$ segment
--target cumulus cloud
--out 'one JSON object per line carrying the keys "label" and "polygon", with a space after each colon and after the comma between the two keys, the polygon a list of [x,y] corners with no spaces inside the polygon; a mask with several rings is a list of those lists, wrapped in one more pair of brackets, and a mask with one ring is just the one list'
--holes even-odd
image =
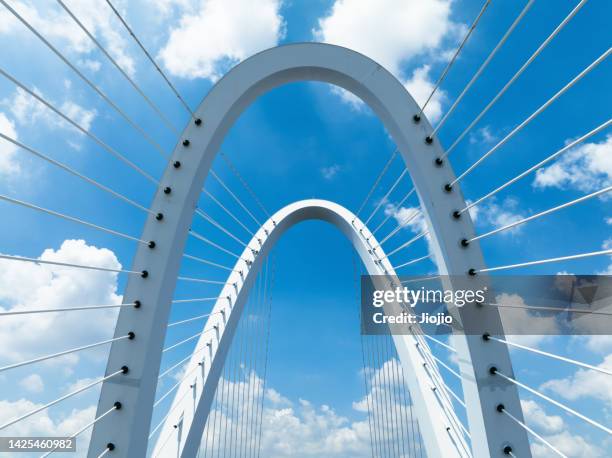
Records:
{"label": "cumulus cloud", "polygon": [[[327,15],[319,19],[317,28],[312,31],[315,40],[342,46],[355,50],[375,60],[403,81],[404,85],[419,104],[423,104],[433,89],[434,85],[429,76],[430,66],[422,66],[414,70],[410,77],[401,73],[403,65],[411,62],[417,57],[427,55],[436,59],[449,59],[448,53],[443,47],[446,40],[455,38],[463,32],[464,26],[451,21],[451,0],[383,0],[376,2],[365,0],[336,0]],[[433,120],[437,120],[441,114],[445,93],[439,90],[429,103],[425,113]],[[355,108],[362,105],[361,100],[344,90],[333,89],[341,98]]]}
{"label": "cumulus cloud", "polygon": [[396,221],[397,225],[410,230],[415,233],[419,233],[427,229],[424,216],[419,207],[399,207],[392,203],[387,203],[385,206],[384,212],[386,216],[391,215]]}
{"label": "cumulus cloud", "polygon": [[39,374],[31,374],[26,377],[19,382],[19,385],[26,390],[33,393],[41,393],[44,389],[44,384],[42,379]]}
{"label": "cumulus cloud", "polygon": [[532,400],[521,400],[521,406],[523,411],[524,417],[530,425],[534,426],[547,433],[560,433],[566,426],[561,416],[553,415],[547,415],[542,407],[536,402]]}
{"label": "cumulus cloud", "polygon": [[314,37],[319,41],[347,47],[374,59],[398,77],[401,72],[401,64],[419,55],[438,50],[445,38],[457,31],[458,25],[450,20],[451,2],[447,0],[381,0],[377,2],[366,0],[336,0],[327,16],[319,19],[318,26],[313,32]]}
{"label": "cumulus cloud", "polygon": [[[97,49],[95,45],[71,18],[54,2],[48,0],[33,2],[17,1],[11,2],[12,6],[28,22],[46,38],[55,43],[59,43],[71,53],[78,55],[89,55]],[[73,0],[65,2],[71,11],[96,38],[100,40],[109,53],[128,74],[135,76],[135,62],[126,52],[127,41],[120,32],[121,25],[117,22],[111,9],[105,5],[101,6],[96,0]],[[31,34],[12,15],[9,11],[3,8],[0,12],[0,34]]]}
{"label": "cumulus cloud", "polygon": [[[555,415],[549,415],[540,404],[532,400],[522,400],[521,403],[526,423],[532,428],[538,432],[551,444],[569,458],[602,458],[607,455],[602,449],[593,444],[592,440],[570,432],[570,428],[564,421],[562,417]],[[551,450],[545,445],[536,439],[531,442],[531,449],[534,458],[547,458],[551,456]]]}
{"label": "cumulus cloud", "polygon": [[171,30],[166,44],[160,51],[158,56],[170,74],[190,79],[201,78],[216,80],[234,64],[259,51],[275,46],[284,35],[285,25],[280,12],[281,0],[262,0],[255,2],[248,0],[209,0],[201,3],[196,11],[184,13],[176,27]]}
{"label": "cumulus cloud", "polygon": [[[474,221],[481,225],[488,225],[496,228],[508,225],[526,217],[519,207],[519,201],[513,197],[507,197],[500,202],[496,199],[492,199],[488,202],[475,206],[470,209],[470,213]],[[515,234],[521,231],[521,226],[518,226],[501,232],[501,234]]]}
{"label": "cumulus cloud", "polygon": [[[500,307],[498,308],[505,333],[514,341],[529,346],[534,347],[547,340],[550,340],[553,336],[558,335],[560,331],[554,315],[547,315],[535,314],[526,309],[520,308]],[[524,307],[528,306],[520,295],[514,294],[503,293],[496,296],[495,300],[497,304]],[[524,330],[521,332],[526,332],[526,323],[528,323],[529,335],[523,334],[517,335],[512,334],[518,330]]]}
{"label": "cumulus cloud", "polygon": [[[421,107],[424,105],[434,88],[434,83],[429,79],[430,68],[429,64],[415,69],[410,79],[407,80],[404,85],[408,91]],[[429,102],[424,111],[430,121],[436,121],[442,116],[442,104],[446,97],[446,93],[442,90],[438,89]]]}
{"label": "cumulus cloud", "polygon": [[564,189],[577,189],[584,192],[591,192],[612,185],[612,135],[608,135],[605,139],[600,142],[582,144],[568,151],[558,160],[550,166],[538,170],[533,183],[533,187],[540,188],[554,187]]}
{"label": "cumulus cloud", "polygon": [[[366,458],[371,456],[370,427],[368,419],[350,419],[346,416],[338,414],[333,408],[325,404],[317,405],[305,399],[290,400],[274,389],[267,387],[262,418],[261,455],[265,456],[301,458],[338,457]],[[386,436],[381,440],[392,442],[397,441],[410,429],[410,437],[418,437],[417,425],[410,422],[409,404],[399,394],[399,386],[396,379],[390,379],[389,374],[402,369],[397,359],[391,359],[378,368],[368,368],[360,375],[366,377],[369,390],[365,397],[353,403],[353,409],[358,414],[368,413],[368,404],[376,416],[375,420]],[[261,401],[262,379],[252,372],[239,381],[222,380],[217,391],[217,402],[208,418],[215,418],[232,431],[235,437],[240,437],[248,443],[252,440],[251,436],[255,431],[241,429],[240,417],[236,415],[236,407],[232,407],[232,399],[242,404]],[[209,450],[223,448],[225,443],[219,436],[218,428],[212,428],[209,432],[205,429],[203,436]],[[401,413],[407,421],[400,424],[398,418]],[[394,417],[390,416],[386,409],[393,409]],[[399,430],[402,426],[406,429],[403,433]],[[235,431],[242,431],[240,436]]]}
{"label": "cumulus cloud", "polygon": [[[609,375],[595,371],[583,369],[578,369],[574,374],[566,378],[550,380],[541,385],[541,389],[553,392],[565,399],[574,401],[579,399],[588,398],[602,401],[612,407],[612,382]],[[605,368],[609,370],[612,366],[612,354],[608,354],[604,359],[597,367]]]}
{"label": "cumulus cloud", "polygon": [[[9,179],[17,175],[22,171],[18,161],[15,157],[15,153],[17,152],[17,147],[11,143],[3,139],[0,139],[0,178]],[[14,139],[18,137],[14,122],[11,121],[4,113],[0,112],[0,132]]]}
{"label": "cumulus cloud", "polygon": [[[117,294],[117,274],[113,272],[104,272],[5,260],[0,260],[0,311],[12,311],[43,308],[55,308],[85,305],[121,304],[121,296]],[[50,313],[37,315],[35,319],[28,315],[5,316],[0,322],[0,359],[7,364],[109,338],[113,334],[117,310],[103,309],[98,311],[75,312],[66,314]],[[88,245],[82,240],[65,240],[59,249],[46,249],[38,259],[92,265],[118,269],[122,267],[111,250]],[[80,354],[60,359],[63,365],[72,366],[79,360]],[[84,312],[90,319],[95,312],[95,326],[83,326]],[[87,352],[87,356],[94,356],[97,352]]]}
{"label": "cumulus cloud", "polygon": [[[8,107],[17,122],[22,125],[38,125],[42,122],[51,127],[71,128],[67,123],[37,100],[26,92],[18,87],[12,96],[3,100],[2,105]],[[34,87],[33,92],[55,105],[58,109],[83,127],[84,129],[89,130],[97,114],[96,109],[87,109],[76,103],[70,100],[66,100],[59,104],[54,102],[40,91]]]}
{"label": "cumulus cloud", "polygon": [[[4,432],[5,434],[19,437],[66,437],[75,433],[95,418],[96,406],[89,406],[82,409],[73,409],[64,416],[51,416],[48,409],[8,427]],[[21,399],[14,401],[0,400],[0,425],[42,406],[27,399]],[[76,458],[85,457],[87,453],[87,447],[82,445],[89,442],[91,430],[86,430],[78,439],[77,453],[71,454]]]}

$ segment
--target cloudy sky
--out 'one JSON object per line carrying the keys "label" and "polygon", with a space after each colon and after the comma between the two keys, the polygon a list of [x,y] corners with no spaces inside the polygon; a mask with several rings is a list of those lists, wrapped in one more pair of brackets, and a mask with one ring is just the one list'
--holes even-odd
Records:
{"label": "cloudy sky", "polygon": [[[480,0],[148,0],[115,1],[116,5],[191,107],[195,108],[215,82],[237,63],[260,50],[291,42],[323,41],[349,47],[370,56],[392,72],[419,103],[423,103],[482,4]],[[275,249],[276,271],[263,446],[267,456],[369,456],[363,368],[350,245],[338,232],[322,223],[308,222],[290,230]],[[315,197],[333,200],[355,211],[394,149],[393,140],[367,106],[350,94],[322,83],[297,83],[274,89],[249,106],[231,130],[221,147],[271,212],[298,199]],[[157,150],[2,6],[0,10],[0,68],[153,176],[159,177],[165,165]],[[453,151],[449,161],[461,173],[610,47],[609,3],[593,0],[586,5]],[[606,60],[461,182],[466,198],[473,201],[609,119],[611,66]],[[151,184],[5,77],[0,75],[0,133],[52,157],[147,207],[155,190]],[[474,209],[472,217],[481,233],[612,185],[612,133],[604,130]],[[146,214],[0,138],[0,193],[138,236]],[[173,132],[54,0],[6,0],[167,152],[177,142]],[[136,246],[133,242],[1,201],[0,253],[128,269]],[[490,267],[612,248],[612,199],[601,197],[482,241],[482,247]],[[4,261],[0,263],[0,309],[36,308],[119,303],[126,278],[109,272],[82,272]],[[536,2],[439,132],[441,143],[448,147],[579,1]],[[112,335],[115,311],[66,313],[0,318],[0,366],[100,340]],[[99,349],[0,374],[0,423],[98,379],[104,370],[105,349]],[[189,116],[103,1],[65,0],[67,6],[179,131]],[[518,378],[607,425],[612,417],[612,379],[512,351]],[[433,123],[438,122],[526,3],[493,2],[425,112]],[[612,448],[609,438],[594,428],[522,393],[528,423],[570,457],[604,457]],[[98,391],[93,389],[11,428],[14,435],[71,434],[93,418]],[[612,337],[572,338],[550,337],[531,340],[531,344],[602,366],[612,366]],[[388,233],[418,205],[413,198],[398,205],[411,186],[407,176],[371,221],[376,225],[391,216],[380,234]],[[520,273],[612,273],[612,261],[608,256],[523,268]],[[363,212],[368,216],[404,168],[396,159]],[[202,196],[199,205],[243,239],[249,236],[209,199]],[[213,168],[256,211],[256,206],[220,157]],[[252,222],[211,177],[205,186],[250,226]],[[200,219],[193,226],[235,252],[241,246]],[[176,298],[215,295],[214,285],[179,285]],[[186,251],[230,265],[232,259],[190,240]],[[391,250],[422,230],[418,217],[388,242]],[[223,280],[223,272],[186,262],[182,270],[190,275]],[[392,259],[397,264],[428,254],[424,239]],[[171,344],[196,332],[201,323],[170,331],[166,340]],[[172,319],[187,318],[205,312],[207,304],[172,311]],[[403,270],[404,274],[432,273],[436,266],[425,262]],[[161,363],[166,368],[188,355],[187,347]],[[542,445],[533,443],[535,456],[548,456]],[[162,382],[160,394],[177,382],[172,377]],[[366,368],[366,376],[376,386],[376,371]]]}

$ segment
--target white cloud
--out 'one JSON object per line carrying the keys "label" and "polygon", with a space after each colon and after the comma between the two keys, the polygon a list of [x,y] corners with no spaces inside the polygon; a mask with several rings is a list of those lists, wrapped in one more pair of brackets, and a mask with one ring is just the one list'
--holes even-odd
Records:
{"label": "white cloud", "polygon": [[19,385],[26,390],[33,393],[41,393],[44,389],[44,384],[39,374],[31,374],[26,377],[19,382]]}
{"label": "white cloud", "polygon": [[338,173],[341,169],[340,165],[336,164],[333,164],[333,165],[326,167],[321,168],[321,174],[325,180],[332,180]]}
{"label": "white cloud", "polygon": [[[371,457],[371,449],[369,423],[367,418],[353,420],[339,414],[331,407],[325,404],[316,405],[306,399],[290,400],[272,388],[267,388],[262,423],[261,455],[282,458],[311,458],[323,456],[333,458],[366,458]],[[375,420],[385,432],[386,440],[399,441],[401,425],[409,429],[416,426],[410,423],[409,407],[398,395],[398,386],[389,380],[388,373],[402,370],[396,358],[385,362],[381,368],[368,368],[360,376],[366,376],[371,389],[364,398],[353,403],[353,409],[360,416],[368,411],[367,405],[373,406],[378,415]],[[228,428],[240,431],[240,419],[235,417],[236,407],[231,408],[231,399],[241,399],[240,403],[247,403],[251,400],[261,401],[262,380],[252,371],[248,376],[238,382],[223,381],[217,393],[217,400],[223,400],[222,404],[217,404],[209,418],[221,418],[222,423]],[[218,432],[213,440],[212,430],[208,436],[205,429],[203,436],[211,450],[224,446],[224,440],[218,441]],[[243,436],[234,436],[246,438],[248,444],[250,432],[247,428]],[[401,413],[407,421],[401,424],[397,418]],[[393,409],[394,416],[390,416],[385,409]],[[248,389],[248,379],[252,386],[250,395]]]}
{"label": "white cloud", "polygon": [[[67,48],[70,53],[81,55],[88,55],[97,49],[95,45],[72,19],[55,2],[49,1],[26,2],[20,1],[13,1],[12,6],[20,15],[46,38],[53,43],[59,43]],[[127,73],[133,76],[135,72],[135,64],[133,60],[126,52],[127,40],[120,32],[121,27],[110,8],[105,5],[100,5],[97,0],[74,0],[65,2],[74,14],[92,34],[99,40],[118,63]],[[3,8],[0,12],[0,34],[27,34],[31,36],[30,32],[17,21],[9,11]]]}
{"label": "white cloud", "polygon": [[410,230],[415,233],[419,233],[427,229],[425,219],[419,207],[398,207],[391,203],[385,205],[384,212],[386,216],[390,215],[396,220],[397,224]]}
{"label": "white cloud", "polygon": [[[18,87],[12,97],[2,100],[1,104],[9,108],[16,121],[22,125],[38,125],[42,122],[53,128],[72,128],[62,119],[29,94]],[[55,103],[35,87],[32,91],[59,108],[58,109],[88,131],[97,115],[97,111],[94,109],[89,110],[70,100],[66,100],[60,104]]]}
{"label": "white cloud", "polygon": [[605,223],[608,225],[612,225],[612,217],[609,217],[605,218]]}
{"label": "white cloud", "polygon": [[551,165],[537,171],[533,186],[537,188],[555,187],[563,189],[574,188],[584,192],[591,192],[612,185],[612,135],[608,135],[605,140],[598,143],[585,143],[566,152],[561,158]]}
{"label": "white cloud", "polygon": [[[406,88],[420,105],[424,103],[435,85],[429,78],[430,67],[426,65],[416,68],[408,80],[402,73],[402,66],[420,56],[428,55],[435,60],[447,60],[451,57],[443,47],[446,40],[455,38],[464,32],[464,26],[453,22],[450,18],[452,1],[448,0],[382,0],[375,2],[367,0],[336,0],[327,16],[319,19],[318,26],[313,32],[314,40],[347,47],[375,60],[403,81]],[[432,121],[438,120],[442,112],[442,104],[445,98],[445,92],[439,89],[427,106],[426,113]],[[335,88],[331,90],[354,108],[359,109],[364,105],[359,98],[341,89]]]}
{"label": "white cloud", "polygon": [[451,21],[451,0],[381,0],[374,2],[367,0],[336,0],[327,16],[319,19],[317,29],[312,31],[314,36],[318,41],[344,46],[359,52],[375,60],[397,76],[399,76],[401,64],[419,55],[438,50],[445,38],[457,31],[458,26]]}
{"label": "white cloud", "polygon": [[[606,456],[603,450],[593,444],[593,440],[588,440],[581,436],[572,434],[569,427],[560,416],[547,414],[541,404],[532,400],[522,400],[521,403],[525,420],[528,425],[538,432],[550,443],[569,458],[602,458]],[[531,449],[534,458],[547,458],[551,456],[551,451],[548,447],[538,440],[534,438],[531,442]]]}
{"label": "white cloud", "polygon": [[[9,179],[19,174],[21,170],[19,163],[14,156],[17,150],[17,147],[3,139],[0,139],[0,177]],[[12,138],[17,139],[17,132],[15,128],[15,125],[4,113],[0,112],[0,132]]]}
{"label": "white cloud", "polygon": [[262,0],[255,2],[248,0],[209,0],[201,3],[197,11],[183,14],[177,27],[171,30],[167,43],[159,52],[159,57],[170,73],[186,78],[205,78],[216,80],[232,65],[259,51],[275,46],[284,35],[284,22],[280,12],[281,0]]}
{"label": "white cloud", "polygon": [[566,426],[562,418],[562,417],[554,415],[547,415],[537,402],[530,400],[521,400],[521,405],[524,417],[529,425],[536,427],[547,433],[560,433]]}
{"label": "white cloud", "polygon": [[[586,398],[594,399],[605,402],[608,406],[612,406],[612,381],[610,375],[595,371],[583,369],[579,369],[571,376],[561,379],[556,379],[550,380],[541,385],[541,389],[553,392],[566,399],[574,401],[579,399]],[[605,368],[609,370],[612,366],[612,354],[609,354],[597,367]]]}
{"label": "white cloud", "polygon": [[[481,225],[489,225],[495,228],[502,227],[515,222],[526,217],[521,211],[519,207],[519,201],[515,198],[511,197],[507,197],[500,203],[495,199],[491,199],[488,203],[480,204],[471,208],[470,212],[474,221]],[[499,234],[516,234],[522,229],[520,225],[502,232]]]}
{"label": "white cloud", "polygon": [[[521,344],[534,347],[547,340],[550,340],[553,336],[558,335],[560,331],[554,315],[541,315],[530,313],[527,309],[506,307],[498,307],[505,334],[510,337],[514,341]],[[495,296],[495,303],[503,305],[513,305],[523,307],[528,306],[520,295],[514,294],[503,293]],[[518,335],[512,334],[520,330],[522,332]]]}
{"label": "white cloud", "polygon": [[[96,406],[89,406],[82,409],[73,409],[64,416],[56,418],[50,416],[49,410],[44,410],[39,413],[19,422],[3,431],[7,435],[22,437],[54,437],[69,436],[75,433],[95,418]],[[25,399],[20,399],[15,401],[0,400],[0,425],[10,420],[42,406]],[[87,455],[87,447],[82,445],[89,443],[91,429],[79,436],[78,441],[77,452],[73,454],[74,458],[79,458]]]}
{"label": "white cloud", "polygon": [[[557,434],[545,436],[545,439],[565,455],[569,458],[603,458],[607,456],[605,452],[590,441],[581,436],[572,434],[566,430]],[[534,439],[531,446],[534,458],[551,458],[551,451],[547,446]]]}
{"label": "white cloud", "polygon": [[[19,310],[66,307],[84,305],[119,304],[122,298],[117,293],[117,273],[36,264],[6,260],[0,260],[0,310]],[[37,315],[21,315],[4,317],[0,322],[0,358],[7,363],[19,361],[102,340],[111,336],[114,330],[117,311],[112,309],[104,309],[97,311],[89,311],[66,313],[49,313]],[[48,249],[43,252],[39,259],[116,268],[121,267],[114,253],[107,249],[88,245],[82,240],[65,240],[58,250]],[[57,362],[70,366],[75,364],[81,355],[71,355],[71,358],[63,358]],[[95,326],[83,326],[83,318],[95,319]],[[96,351],[82,353],[83,356],[100,357]]]}
{"label": "white cloud", "polygon": [[[434,82],[429,79],[430,65],[425,66],[415,69],[411,77],[404,85],[408,91],[420,106],[422,107],[434,88]],[[425,113],[431,122],[437,121],[442,116],[442,102],[446,99],[446,94],[443,90],[438,89],[429,102],[425,109]]]}

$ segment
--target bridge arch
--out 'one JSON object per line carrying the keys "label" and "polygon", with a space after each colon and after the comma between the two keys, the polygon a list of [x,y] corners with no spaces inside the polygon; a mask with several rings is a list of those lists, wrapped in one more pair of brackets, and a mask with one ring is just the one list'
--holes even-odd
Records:
{"label": "bridge arch", "polygon": [[[360,54],[342,47],[318,43],[302,43],[268,49],[242,62],[225,75],[210,91],[195,112],[196,116],[187,126],[173,152],[151,206],[154,211],[163,214],[163,220],[150,216],[144,226],[142,239],[156,241],[156,248],[139,247],[133,262],[134,270],[147,270],[148,276],[130,278],[125,291],[125,301],[139,300],[144,306],[140,309],[121,309],[114,335],[119,336],[131,331],[136,334],[136,339],[116,341],[112,345],[107,367],[109,373],[127,362],[130,371],[126,376],[104,382],[98,407],[98,414],[108,410],[119,398],[124,406],[116,419],[95,424],[90,447],[90,456],[111,442],[115,445],[114,455],[124,457],[144,457],[169,309],[194,208],[213,160],[227,132],[244,109],[259,96],[272,88],[291,82],[307,80],[325,82],[339,86],[361,98],[378,116],[394,140],[415,185],[430,232],[432,249],[441,274],[465,274],[470,269],[484,268],[484,261],[477,241],[466,248],[461,247],[460,240],[475,234],[470,217],[452,218],[453,211],[466,206],[459,185],[447,191],[444,186],[456,177],[448,163],[437,165],[434,160],[444,152],[436,139],[429,143],[424,140],[432,129],[425,117],[418,123],[412,120],[420,108],[400,82],[376,62]],[[513,373],[507,349],[502,346],[486,345],[479,336],[457,336],[456,340],[473,454],[478,457],[503,456],[503,447],[511,443],[516,456],[530,456],[526,433],[496,411],[496,406],[502,403],[514,412],[521,412],[518,394],[514,386],[490,386],[488,369],[493,364],[506,373]],[[456,311],[463,321],[476,313],[488,314],[487,320],[500,319],[494,307],[479,311],[465,308]],[[426,446],[436,456],[435,437],[432,431],[423,433]],[[438,456],[461,456],[442,453]]]}
{"label": "bridge arch", "polygon": [[[194,375],[183,381],[175,393],[174,400],[157,440],[152,456],[157,457],[195,456],[215,393],[215,389],[222,371],[224,362],[251,288],[268,254],[286,230],[306,220],[321,220],[335,226],[352,244],[370,275],[395,278],[395,272],[387,259],[381,259],[370,249],[377,244],[375,238],[357,217],[344,207],[330,201],[311,199],[293,203],[279,210],[259,229],[241,255],[226,283],[194,348],[207,348],[203,353],[193,354],[185,373]],[[424,442],[431,456],[467,456],[468,447],[461,431],[457,429],[458,420],[455,414],[430,387],[439,385],[422,363],[426,361],[422,356],[413,336],[397,335],[393,337],[402,366],[406,369],[406,377],[417,414]],[[180,436],[175,426],[181,422]],[[249,266],[244,260],[253,261]],[[258,252],[255,257],[252,250]],[[440,377],[437,371],[434,376]]]}

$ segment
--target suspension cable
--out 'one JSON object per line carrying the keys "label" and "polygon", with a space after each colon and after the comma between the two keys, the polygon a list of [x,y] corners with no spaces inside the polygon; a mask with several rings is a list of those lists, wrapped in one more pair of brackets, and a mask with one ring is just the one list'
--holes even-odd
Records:
{"label": "suspension cable", "polygon": [[429,96],[415,117],[415,121],[419,121],[426,107],[445,78],[447,74],[475,29],[478,23],[489,5],[491,0],[486,0],[478,14],[461,42],[440,76],[436,82]]}
{"label": "suspension cable", "polygon": [[173,349],[196,338],[207,332],[211,332],[215,329],[209,329],[200,332],[185,339],[178,342],[177,343],[163,349],[161,353],[164,353]]}
{"label": "suspension cable", "polygon": [[[185,374],[163,395],[157,400],[153,403],[153,408],[157,407],[160,403],[180,386],[186,379],[192,375],[194,371],[201,366],[198,364]],[[205,360],[203,359],[199,362],[201,363]]]}
{"label": "suspension cable", "polygon": [[187,395],[192,392],[186,389],[182,396],[178,399],[176,399],[174,405],[170,408],[166,414],[161,420],[149,434],[148,439],[150,440],[169,417],[181,404],[181,402]]}
{"label": "suspension cable", "polygon": [[203,188],[202,191],[207,196],[221,208],[223,209],[226,214],[227,214],[238,224],[247,232],[254,237],[255,233],[251,230],[244,224],[216,198],[210,192]]}
{"label": "suspension cable", "polygon": [[177,326],[180,324],[189,323],[193,321],[202,320],[200,319],[206,318],[210,316],[215,315],[222,312],[213,312],[211,313],[207,313],[203,315],[193,316],[195,317],[184,319],[186,320],[175,321],[171,323],[168,323],[168,327],[170,328],[173,326]]}
{"label": "suspension cable", "polygon": [[462,379],[462,376],[452,368],[439,358],[437,357],[432,353],[429,355],[440,365],[460,380]]}
{"label": "suspension cable", "polygon": [[401,230],[403,228],[404,228],[413,220],[418,216],[422,214],[422,210],[419,208],[415,208],[414,211],[400,222],[398,224],[392,231],[379,242],[375,249],[380,247],[388,240]]}
{"label": "suspension cable", "polygon": [[46,39],[29,23],[14,9],[4,0],[0,0],[0,2],[25,26],[40,40],[58,57],[69,67],[93,90],[103,99],[127,122],[145,138],[147,142],[153,146],[160,154],[163,158],[167,159],[167,155],[163,148],[136,123],[99,88],[89,79],[56,48]]}
{"label": "suspension cable", "polygon": [[563,204],[525,218],[495,229],[483,234],[474,237],[467,240],[468,243],[478,240],[512,228],[541,217],[572,206],[609,192],[612,191],[612,186],[609,186],[600,190]]}
{"label": "suspension cable", "polygon": [[168,368],[161,373],[159,374],[158,379],[159,380],[188,360],[203,350],[207,348],[206,344],[204,346],[194,350],[193,352],[187,355],[187,356]]}
{"label": "suspension cable", "polygon": [[502,190],[536,170],[587,139],[605,129],[612,124],[612,119],[608,119],[608,120],[586,134],[575,140],[569,143],[559,150],[533,166],[523,172],[487,194],[472,202],[471,202],[457,213],[462,214],[485,200],[493,196]]}
{"label": "suspension cable", "polygon": [[119,20],[140,48],[162,77],[172,91],[192,117],[195,118],[195,114],[174,86],[170,81],[154,59],[141,42],[119,12],[109,0],[106,0],[106,2]]}
{"label": "suspension cable", "polygon": [[262,226],[261,222],[256,218],[253,214],[242,202],[236,195],[211,168],[209,172],[215,179],[227,192],[239,205],[250,217],[254,220],[258,227]]}
{"label": "suspension cable", "polygon": [[569,14],[555,29],[541,44],[536,50],[497,94],[478,115],[462,132],[442,156],[442,160],[451,153],[459,143],[471,130],[518,78],[553,39],[575,15],[580,10],[587,0],[581,0],[573,10]]}
{"label": "suspension cable", "polygon": [[241,259],[239,255],[236,254],[231,251],[224,248],[214,242],[211,241],[200,234],[190,229],[189,234],[195,238],[208,244],[236,258],[237,259]]}
{"label": "suspension cable", "polygon": [[404,243],[390,252],[381,257],[380,260],[385,259],[398,252],[406,248],[414,243],[420,239],[428,235],[430,231],[426,230],[425,230],[414,237],[408,241]]}
{"label": "suspension cable", "polygon": [[148,277],[148,271],[145,270],[141,271],[136,271],[94,266],[85,265],[38,259],[19,256],[8,255],[0,254],[0,259],[12,260],[16,261],[31,262],[37,264],[45,264],[86,269],[102,271],[140,275],[144,278]]}
{"label": "suspension cable", "polygon": [[176,128],[164,114],[160,108],[156,106],[152,100],[147,96],[135,82],[108,52],[102,45],[67,6],[62,0],[56,0],[60,5],[90,39],[131,85],[142,97],[147,103],[156,113],[160,118],[169,130],[173,132],[176,136],[180,135],[179,131]]}
{"label": "suspension cable", "polygon": [[203,298],[180,299],[174,300],[173,299],[172,303],[182,303],[201,302],[216,301],[220,298],[216,297],[205,297]]}
{"label": "suspension cable", "polygon": [[[120,402],[115,402],[112,408],[109,409],[105,412],[84,426],[76,432],[69,436],[70,440],[75,438],[85,431],[90,428],[109,414],[114,411],[121,409],[122,405]],[[59,445],[54,448],[43,455],[39,458],[45,458],[55,452],[59,447]]]}
{"label": "suspension cable", "polygon": [[397,155],[399,151],[398,149],[394,150],[394,151],[377,177],[374,183],[367,194],[366,197],[360,206],[353,220],[357,218],[365,206],[365,205],[370,198],[372,194],[391,165],[393,161]]}
{"label": "suspension cable", "polygon": [[88,130],[83,127],[70,118],[49,102],[23,84],[4,70],[0,68],[0,74],[51,110],[68,123],[95,142],[105,150],[123,162],[148,180],[157,185],[160,183],[157,180],[131,161],[125,156],[117,151]]}
{"label": "suspension cable", "polygon": [[25,314],[51,313],[55,312],[78,311],[84,310],[105,309],[111,308],[130,307],[139,307],[140,303],[136,301],[131,303],[104,305],[81,306],[77,307],[63,308],[37,309],[16,310],[16,311],[11,310],[7,312],[0,312],[0,316],[24,315]]}
{"label": "suspension cable", "polygon": [[497,368],[493,367],[490,371],[493,375],[497,375],[509,382],[514,384],[547,401],[569,413],[585,421],[599,429],[611,435],[612,435],[612,429],[608,428],[596,421],[588,417],[553,399],[534,389],[499,371]]}
{"label": "suspension cable", "polygon": [[0,426],[0,431],[31,416],[48,408],[73,396],[97,385],[118,375],[127,373],[127,368],[125,365],[124,367],[106,376],[77,389],[42,406],[38,407],[7,422],[1,425]]}
{"label": "suspension cable", "polygon": [[[402,206],[409,197],[415,192],[416,192],[416,187],[413,186],[409,192],[405,195],[397,205],[395,205],[395,208],[401,208]],[[382,228],[393,215],[393,213],[389,212],[383,221],[372,231],[372,235],[376,234],[380,228]]]}
{"label": "suspension cable", "polygon": [[546,259],[526,262],[517,264],[501,266],[490,268],[485,268],[472,271],[475,273],[496,271],[524,267],[568,260],[580,259],[595,256],[608,255],[612,255],[612,249],[605,250],[560,257]]}
{"label": "suspension cable", "polygon": [[115,447],[113,443],[108,443],[106,447],[97,457],[98,458],[102,458],[108,454],[109,452],[113,451]]}
{"label": "suspension cable", "polygon": [[545,356],[591,370],[593,370],[608,375],[612,375],[612,368],[606,368],[595,366],[551,353],[514,342],[508,341],[505,339],[489,335],[488,333],[483,335],[484,340],[492,340],[541,355]]}
{"label": "suspension cable", "polygon": [[146,241],[118,231],[101,226],[67,215],[32,204],[0,194],[0,200],[1,200],[35,210],[73,222],[114,235],[146,245],[152,247],[156,246],[150,241]]}
{"label": "suspension cable", "polygon": [[429,254],[428,255],[418,258],[412,260],[401,264],[396,266],[394,266],[394,270],[395,270],[414,264],[427,259],[431,259],[433,255]]}
{"label": "suspension cable", "polygon": [[25,145],[13,138],[7,136],[0,131],[0,137],[26,151],[44,160],[81,179],[110,194],[115,197],[120,199],[139,209],[155,216],[157,213],[123,195],[92,179],[78,172],[70,167],[43,154]]}
{"label": "suspension cable", "polygon": [[27,365],[62,356],[84,350],[104,345],[117,341],[126,339],[133,340],[136,335],[131,331],[126,335],[122,336],[78,347],[52,354],[13,364],[2,367],[0,367],[0,372],[2,372]]}
{"label": "suspension cable", "polygon": [[230,237],[245,248],[249,246],[239,238],[226,229],[219,223],[215,220],[208,214],[196,207],[195,213],[202,218],[207,221]]}
{"label": "suspension cable", "polygon": [[268,218],[272,217],[255,193],[246,181],[242,176],[229,158],[224,152],[220,152],[220,155],[230,170],[240,182],[250,195],[258,206],[264,213]]}
{"label": "suspension cable", "polygon": [[235,271],[231,268],[202,258],[187,254],[183,254],[183,257],[192,260],[205,264],[213,266],[230,272],[234,272]]}
{"label": "suspension cable", "polygon": [[595,68],[609,56],[612,52],[612,48],[608,48],[604,53],[556,93],[528,117],[517,126],[493,147],[476,161],[462,173],[451,182],[449,186],[452,186],[461,180],[471,172],[487,158],[496,151],[540,114],[544,111],[555,101]]}
{"label": "suspension cable", "polygon": [[558,455],[563,458],[569,458],[561,452],[541,436],[534,431],[530,428],[523,422],[519,420],[511,414],[501,405],[497,409],[502,413],[503,413],[528,432],[538,439],[547,446],[554,452]]}
{"label": "suspension cable", "polygon": [[382,205],[386,202],[388,198],[398,185],[403,177],[408,173],[408,169],[404,169],[400,175],[393,184],[384,196],[380,200],[378,204],[370,215],[365,222],[364,225],[368,226],[367,225],[375,214],[376,214]]}
{"label": "suspension cable", "polygon": [[501,308],[513,308],[531,310],[552,311],[560,313],[578,313],[599,315],[608,316],[612,316],[612,312],[608,312],[604,311],[588,309],[572,308],[562,308],[550,306],[534,306],[528,305],[510,304],[488,303],[482,303],[485,305]]}
{"label": "suspension cable", "polygon": [[445,348],[450,351],[456,353],[457,351],[456,349],[449,345],[425,333],[421,334],[426,338]]}
{"label": "suspension cable", "polygon": [[429,136],[428,138],[433,138],[440,129],[443,126],[450,115],[455,109],[468,91],[480,76],[496,54],[503,45],[532,6],[535,0],[529,0],[497,44],[484,61],[448,110]]}
{"label": "suspension cable", "polygon": [[214,284],[225,285],[226,283],[227,282],[214,280],[196,278],[190,277],[179,276],[178,278],[177,276],[177,280],[183,281],[194,282],[210,284]]}

